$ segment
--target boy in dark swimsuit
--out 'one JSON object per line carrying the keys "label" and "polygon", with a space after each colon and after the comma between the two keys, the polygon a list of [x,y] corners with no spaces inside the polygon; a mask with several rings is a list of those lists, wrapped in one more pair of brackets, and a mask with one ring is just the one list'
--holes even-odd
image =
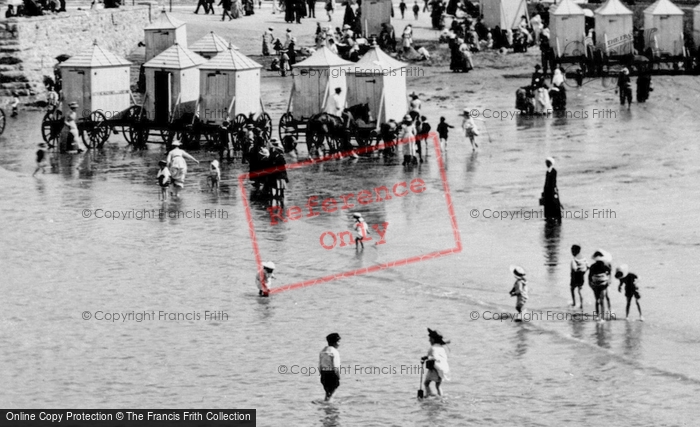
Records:
{"label": "boy in dark swimsuit", "polygon": [[642,311],[639,303],[640,295],[638,286],[636,282],[639,277],[633,273],[629,273],[628,265],[624,264],[619,266],[616,270],[615,276],[620,282],[618,289],[620,293],[624,284],[625,290],[625,295],[627,299],[626,310],[626,320],[628,319],[630,306],[632,298],[634,297],[639,313],[639,320],[643,321]]}

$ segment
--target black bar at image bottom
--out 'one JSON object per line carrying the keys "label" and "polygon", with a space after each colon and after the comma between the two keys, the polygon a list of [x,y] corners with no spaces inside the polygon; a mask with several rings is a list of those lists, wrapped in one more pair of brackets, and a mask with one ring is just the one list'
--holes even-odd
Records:
{"label": "black bar at image bottom", "polygon": [[126,427],[145,426],[168,426],[175,425],[181,427],[227,426],[239,426],[252,427],[256,426],[256,409],[250,409],[104,409],[18,409],[14,410],[0,409],[0,426],[7,427],[60,426],[83,427],[113,427],[122,426]]}

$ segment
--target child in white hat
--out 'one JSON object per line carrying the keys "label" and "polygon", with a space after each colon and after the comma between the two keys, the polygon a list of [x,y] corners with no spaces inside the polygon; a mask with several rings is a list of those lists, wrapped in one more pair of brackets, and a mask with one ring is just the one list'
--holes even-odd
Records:
{"label": "child in white hat", "polygon": [[522,314],[524,310],[524,305],[526,304],[528,297],[528,289],[525,269],[518,266],[511,266],[510,270],[516,278],[516,280],[510,293],[511,297],[517,297],[516,305],[516,309],[518,313],[518,318],[515,319],[516,322],[522,321]]}
{"label": "child in white hat", "polygon": [[354,213],[353,216],[355,220],[354,228],[355,230],[355,235],[356,249],[358,249],[358,244],[362,246],[362,249],[364,249],[363,241],[369,233],[367,224],[360,213]]}
{"label": "child in white hat", "polygon": [[469,138],[473,151],[474,151],[479,147],[474,138],[480,134],[471,116],[469,109],[463,109],[463,118],[462,127],[465,133],[465,137]]}
{"label": "child in white hat", "polygon": [[272,282],[275,277],[273,274],[275,268],[275,264],[271,261],[261,263],[263,268],[262,273],[256,274],[256,283],[259,290],[259,296],[264,297],[269,296],[270,292],[269,292],[272,285]]}
{"label": "child in white hat", "polygon": [[634,297],[639,313],[639,320],[643,321],[642,311],[639,302],[640,296],[637,282],[638,276],[633,273],[629,272],[629,268],[625,263],[616,268],[615,276],[620,282],[617,292],[621,292],[624,284],[625,291],[625,295],[627,299],[626,310],[626,320],[628,320],[631,301]]}
{"label": "child in white hat", "polygon": [[214,191],[214,189],[219,190],[220,173],[219,160],[212,160],[210,164],[209,178],[210,182],[210,191]]}

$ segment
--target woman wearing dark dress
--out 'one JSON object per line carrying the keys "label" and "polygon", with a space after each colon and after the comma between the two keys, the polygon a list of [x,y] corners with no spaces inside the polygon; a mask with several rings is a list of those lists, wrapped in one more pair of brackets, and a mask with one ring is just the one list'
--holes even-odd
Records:
{"label": "woman wearing dark dress", "polygon": [[546,159],[547,172],[542,197],[542,204],[544,207],[544,216],[547,221],[552,221],[561,222],[562,214],[557,185],[557,171],[553,168],[554,160],[551,156]]}

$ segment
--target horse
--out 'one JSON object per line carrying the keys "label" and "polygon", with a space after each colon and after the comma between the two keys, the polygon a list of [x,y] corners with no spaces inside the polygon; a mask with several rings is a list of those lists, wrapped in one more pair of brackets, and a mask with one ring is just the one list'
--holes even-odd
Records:
{"label": "horse", "polygon": [[370,122],[370,110],[367,103],[353,105],[343,110],[342,118],[328,113],[320,113],[313,116],[308,120],[306,134],[307,147],[310,155],[315,151],[322,151],[324,146],[324,141],[328,141],[329,152],[333,153],[339,151],[343,148],[350,149],[350,136],[360,127]]}

